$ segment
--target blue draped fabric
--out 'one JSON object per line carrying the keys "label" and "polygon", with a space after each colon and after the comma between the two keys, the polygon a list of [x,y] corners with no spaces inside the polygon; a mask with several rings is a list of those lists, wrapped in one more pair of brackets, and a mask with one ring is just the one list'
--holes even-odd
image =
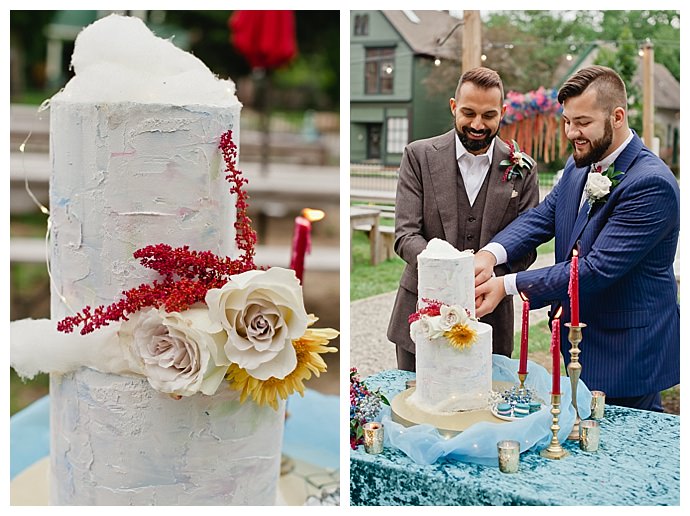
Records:
{"label": "blue draped fabric", "polygon": [[[385,426],[384,444],[399,449],[419,464],[431,464],[443,457],[497,467],[497,442],[506,439],[521,441],[521,452],[533,449],[540,450],[547,447],[552,438],[550,405],[551,375],[545,368],[528,360],[528,374],[525,385],[546,402],[540,411],[512,422],[478,423],[452,438],[448,439],[441,435],[435,427],[425,424],[407,428],[391,419],[389,406],[385,408],[380,417]],[[405,389],[405,381],[414,378],[414,373],[395,371],[391,377],[384,373],[368,378],[365,382],[369,388],[379,388],[391,399],[399,392]],[[575,411],[572,405],[570,378],[561,377],[561,405],[559,441],[564,442],[573,427],[575,420]],[[517,384],[518,361],[499,355],[493,355],[493,380]],[[590,416],[591,393],[581,380],[578,385],[577,403],[580,416],[583,420]]]}

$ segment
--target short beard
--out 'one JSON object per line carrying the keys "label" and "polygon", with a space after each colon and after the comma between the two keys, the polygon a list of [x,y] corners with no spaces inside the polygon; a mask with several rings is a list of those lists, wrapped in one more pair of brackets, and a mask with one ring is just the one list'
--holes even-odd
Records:
{"label": "short beard", "polygon": [[599,162],[603,157],[610,147],[613,141],[613,130],[611,122],[608,119],[605,121],[604,134],[599,140],[591,141],[592,149],[585,154],[578,156],[573,151],[573,157],[577,168],[588,167],[595,163]]}
{"label": "short beard", "polygon": [[466,150],[471,151],[479,151],[483,149],[488,148],[491,143],[498,133],[498,129],[495,133],[491,134],[490,130],[482,131],[487,136],[480,140],[469,139],[467,128],[458,128],[456,124],[456,132],[460,141]]}

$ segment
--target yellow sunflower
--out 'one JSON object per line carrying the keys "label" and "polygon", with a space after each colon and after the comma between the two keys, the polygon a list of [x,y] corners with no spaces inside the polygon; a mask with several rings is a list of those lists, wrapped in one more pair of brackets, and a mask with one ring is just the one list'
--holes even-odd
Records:
{"label": "yellow sunflower", "polygon": [[464,349],[468,349],[477,341],[477,331],[472,328],[469,324],[456,324],[451,329],[444,332],[444,337],[446,337],[450,345],[460,350]]}
{"label": "yellow sunflower", "polygon": [[[278,406],[278,397],[285,399],[295,391],[303,395],[305,386],[303,382],[311,378],[312,373],[317,377],[328,368],[320,354],[331,352],[337,352],[337,348],[327,346],[329,340],[333,339],[339,335],[337,331],[329,328],[317,329],[308,328],[302,337],[292,341],[297,357],[297,364],[294,370],[283,379],[271,378],[262,381],[250,376],[246,371],[235,364],[231,365],[226,373],[226,377],[232,389],[241,391],[240,402],[244,402],[249,397],[260,406],[269,405],[277,410]],[[318,319],[310,314],[310,326]]]}

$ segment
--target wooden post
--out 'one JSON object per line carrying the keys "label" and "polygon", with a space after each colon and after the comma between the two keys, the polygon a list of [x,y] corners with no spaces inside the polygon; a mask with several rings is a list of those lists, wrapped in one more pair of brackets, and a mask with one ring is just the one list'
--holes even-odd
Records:
{"label": "wooden post", "polygon": [[643,47],[643,141],[648,148],[653,149],[654,135],[654,53],[653,44],[648,40]]}
{"label": "wooden post", "polygon": [[463,32],[462,61],[462,68],[461,73],[476,67],[481,66],[481,26],[480,11],[474,10],[466,10],[462,12],[464,17]]}

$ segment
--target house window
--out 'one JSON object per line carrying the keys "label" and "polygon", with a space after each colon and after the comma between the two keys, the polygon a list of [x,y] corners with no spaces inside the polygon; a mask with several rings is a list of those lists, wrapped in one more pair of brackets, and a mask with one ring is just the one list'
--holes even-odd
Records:
{"label": "house window", "polygon": [[408,119],[400,117],[400,118],[387,118],[386,145],[387,153],[392,154],[399,154],[403,152],[405,146],[408,142]]}
{"label": "house window", "polygon": [[354,36],[368,36],[368,26],[369,18],[368,14],[363,14],[361,15],[355,15],[354,32]]}
{"label": "house window", "polygon": [[365,94],[393,94],[394,68],[394,48],[367,48],[365,56],[366,65],[365,78]]}

